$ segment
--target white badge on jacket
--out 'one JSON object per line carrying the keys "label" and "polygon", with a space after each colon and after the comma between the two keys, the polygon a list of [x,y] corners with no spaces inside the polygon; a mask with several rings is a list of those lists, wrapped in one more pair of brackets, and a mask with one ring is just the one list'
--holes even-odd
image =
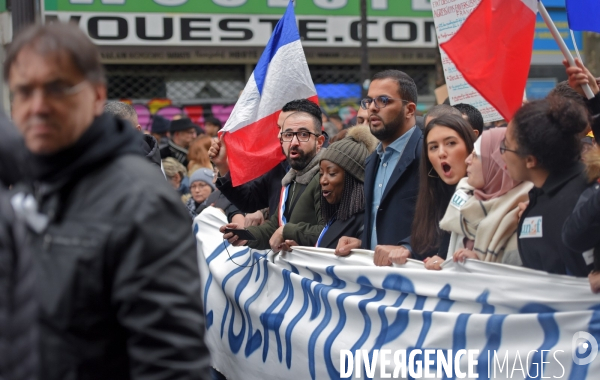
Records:
{"label": "white badge on jacket", "polygon": [[521,232],[518,238],[536,238],[543,237],[542,220],[542,216],[535,217],[529,217],[524,219],[522,226]]}
{"label": "white badge on jacket", "polygon": [[454,207],[459,210],[462,208],[469,198],[469,195],[465,193],[465,192],[461,190],[457,190],[454,194],[451,200],[450,204]]}

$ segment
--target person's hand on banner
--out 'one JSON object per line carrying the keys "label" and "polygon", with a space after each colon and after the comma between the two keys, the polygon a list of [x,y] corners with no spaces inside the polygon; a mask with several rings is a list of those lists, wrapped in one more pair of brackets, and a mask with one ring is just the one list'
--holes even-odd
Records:
{"label": "person's hand on banner", "polygon": [[225,233],[225,229],[229,228],[230,229],[237,229],[242,228],[236,223],[230,223],[220,227],[219,231],[224,234],[222,239],[226,240],[232,245],[236,247],[246,245],[248,241],[246,240],[240,240],[239,237],[231,232]]}
{"label": "person's hand on banner", "polygon": [[[285,243],[285,239],[283,237],[283,230],[284,226],[280,226],[273,234],[269,241],[269,243],[273,252],[276,253],[280,252],[284,247]],[[289,246],[288,249],[289,251]]]}
{"label": "person's hand on banner", "polygon": [[299,246],[299,245],[296,241],[292,240],[285,240],[285,241],[281,246],[281,251],[287,251],[287,252],[291,251],[293,246]]}
{"label": "person's hand on banner", "polygon": [[357,249],[361,247],[362,243],[360,239],[345,236],[339,239],[338,244],[335,250],[335,254],[339,256],[346,256],[350,254],[352,249]]}
{"label": "person's hand on banner", "polygon": [[390,253],[394,250],[398,248],[397,246],[387,245],[376,245],[374,252],[374,264],[377,266],[388,266],[392,264],[392,262],[390,259]]}
{"label": "person's hand on banner", "polygon": [[466,259],[479,259],[477,255],[474,251],[467,249],[459,249],[454,253],[453,257],[453,261],[455,262],[459,262],[464,263]]}
{"label": "person's hand on banner", "polygon": [[566,72],[568,76],[568,83],[570,87],[578,93],[585,98],[586,96],[582,87],[583,85],[588,84],[590,87],[594,95],[597,95],[600,90],[597,82],[595,77],[591,73],[583,64],[577,57],[575,60],[576,66],[569,66],[567,59],[563,60],[563,64],[566,68]]}
{"label": "person's hand on banner", "polygon": [[218,138],[214,138],[212,142],[211,146],[208,152],[208,155],[211,161],[215,166],[218,170],[221,177],[225,175],[229,172],[229,168],[226,149],[225,144]]}
{"label": "person's hand on banner", "polygon": [[411,257],[411,253],[406,247],[402,246],[401,246],[394,249],[389,253],[389,258],[392,263],[401,265],[406,264],[407,260]]}
{"label": "person's hand on banner", "polygon": [[441,265],[444,261],[445,260],[440,257],[436,255],[428,258],[426,258],[422,261],[425,263],[425,268],[429,270],[442,270]]}

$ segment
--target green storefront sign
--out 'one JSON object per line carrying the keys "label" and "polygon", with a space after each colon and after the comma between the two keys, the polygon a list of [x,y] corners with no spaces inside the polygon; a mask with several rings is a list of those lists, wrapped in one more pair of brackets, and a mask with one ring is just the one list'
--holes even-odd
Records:
{"label": "green storefront sign", "polygon": [[[278,15],[282,14],[288,2],[287,0],[44,0],[44,10],[50,12],[93,12],[110,13],[114,12],[123,13],[177,13],[200,14],[250,14]],[[430,0],[367,0],[368,15],[373,16],[432,17]],[[297,0],[295,10],[296,15],[359,16],[359,9],[360,0]],[[2,0],[1,5],[6,0]]]}
{"label": "green storefront sign", "polygon": [[[265,46],[275,25],[285,10],[288,0],[43,0],[43,19],[48,23],[56,20],[76,22],[98,45],[227,46]],[[436,48],[435,32],[429,0],[368,0],[367,5],[369,11],[368,34],[370,47],[403,48]],[[297,0],[295,10],[300,36],[304,46],[325,47],[358,47],[360,43],[360,0]]]}

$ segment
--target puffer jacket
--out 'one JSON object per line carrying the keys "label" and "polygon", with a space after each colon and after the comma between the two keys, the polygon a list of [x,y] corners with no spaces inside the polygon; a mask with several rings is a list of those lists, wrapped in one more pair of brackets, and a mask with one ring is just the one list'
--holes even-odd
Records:
{"label": "puffer jacket", "polygon": [[48,217],[49,225],[43,232],[31,232],[32,253],[34,251],[40,309],[41,379],[208,379],[210,360],[203,338],[205,328],[200,297],[200,279],[194,240],[187,211],[176,193],[140,152],[141,137],[133,128],[104,114],[97,119],[74,145],[54,155],[31,157],[33,184],[40,211]]}

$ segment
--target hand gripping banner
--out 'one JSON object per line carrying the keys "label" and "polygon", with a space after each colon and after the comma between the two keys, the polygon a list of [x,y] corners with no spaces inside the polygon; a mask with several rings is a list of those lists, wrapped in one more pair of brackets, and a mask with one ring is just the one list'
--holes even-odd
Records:
{"label": "hand gripping banner", "polygon": [[597,379],[600,372],[600,359],[596,358],[600,339],[600,297],[591,293],[587,279],[553,275],[521,268],[475,261],[457,264],[448,261],[440,272],[425,270],[420,262],[412,261],[399,267],[374,267],[371,251],[359,251],[345,258],[336,257],[332,250],[304,247],[279,255],[229,246],[217,229],[227,222],[223,213],[211,206],[194,220],[194,232],[198,242],[199,263],[203,286],[202,293],[207,330],[206,341],[210,348],[214,367],[230,379],[279,379],[283,380],[359,378],[514,379],[534,378]]}

